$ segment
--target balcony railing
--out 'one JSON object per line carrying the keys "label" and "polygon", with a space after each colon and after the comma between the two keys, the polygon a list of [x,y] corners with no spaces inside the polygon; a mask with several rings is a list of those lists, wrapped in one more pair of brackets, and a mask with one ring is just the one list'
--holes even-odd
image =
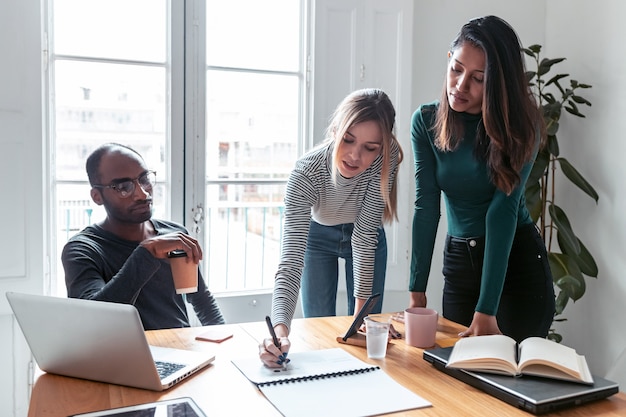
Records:
{"label": "balcony railing", "polygon": [[277,204],[244,203],[234,206],[209,208],[207,218],[207,241],[205,245],[209,255],[207,259],[208,280],[211,291],[218,292],[247,291],[269,289],[273,288],[274,278],[279,259],[284,211],[284,206]]}
{"label": "balcony railing", "polygon": [[[212,292],[219,293],[269,290],[273,287],[274,277],[279,259],[284,211],[281,195],[279,202],[245,201],[236,202],[230,201],[215,201],[207,207],[205,223],[205,241],[201,243],[204,251],[204,259],[201,264],[202,272]],[[94,204],[91,200],[75,199],[58,200],[57,207],[57,253],[59,257],[63,247],[69,238],[88,225],[103,219],[105,214],[103,208]],[[63,282],[63,270],[59,259],[58,265],[59,287]],[[82,187],[88,187],[86,183]]]}

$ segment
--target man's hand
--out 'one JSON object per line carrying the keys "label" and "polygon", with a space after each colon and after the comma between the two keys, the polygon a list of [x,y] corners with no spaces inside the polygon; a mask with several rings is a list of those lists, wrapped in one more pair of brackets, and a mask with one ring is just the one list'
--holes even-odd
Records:
{"label": "man's hand", "polygon": [[175,250],[184,250],[187,254],[188,260],[190,260],[197,264],[201,260],[203,255],[201,247],[198,241],[194,238],[181,232],[174,232],[149,238],[141,242],[140,245],[148,250],[155,258],[162,259],[167,258],[168,253]]}

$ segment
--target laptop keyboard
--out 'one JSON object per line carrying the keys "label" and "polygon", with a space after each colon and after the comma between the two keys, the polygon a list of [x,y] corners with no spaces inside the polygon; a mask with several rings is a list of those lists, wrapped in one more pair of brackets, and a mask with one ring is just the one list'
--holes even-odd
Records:
{"label": "laptop keyboard", "polygon": [[156,367],[159,375],[161,379],[165,378],[184,367],[185,365],[174,363],[169,362],[155,361]]}

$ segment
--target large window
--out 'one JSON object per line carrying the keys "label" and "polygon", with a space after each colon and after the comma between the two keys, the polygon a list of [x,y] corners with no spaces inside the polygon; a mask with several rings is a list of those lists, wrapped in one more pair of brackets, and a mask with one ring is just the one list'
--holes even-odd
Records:
{"label": "large window", "polygon": [[206,244],[210,254],[208,275],[211,289],[216,292],[266,289],[272,287],[278,259],[282,224],[284,184],[300,149],[302,125],[301,121],[303,96],[303,11],[299,0],[274,0],[258,1],[236,0],[229,1],[209,0],[207,4],[207,46],[206,51],[207,73],[206,131],[207,215],[208,234]]}
{"label": "large window", "polygon": [[[54,198],[53,218],[57,252],[54,257],[58,293],[65,292],[60,252],[67,239],[85,226],[105,218],[104,210],[91,201],[84,163],[90,151],[104,142],[117,142],[130,145],[143,155],[149,167],[158,171],[154,216],[182,222],[205,243],[204,275],[214,292],[271,289],[280,244],[284,182],[303,146],[305,88],[304,1],[289,0],[184,0],[50,0],[50,116]],[[193,164],[195,149],[202,149],[201,164]],[[199,60],[202,70],[188,69]],[[191,86],[202,86],[203,91],[194,90]]]}

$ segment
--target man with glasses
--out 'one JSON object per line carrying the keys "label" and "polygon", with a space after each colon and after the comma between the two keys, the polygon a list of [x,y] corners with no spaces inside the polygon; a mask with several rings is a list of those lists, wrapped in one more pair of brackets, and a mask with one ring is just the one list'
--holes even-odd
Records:
{"label": "man with glasses", "polygon": [[[170,252],[183,249],[192,262],[198,263],[202,258],[202,251],[198,241],[190,236],[184,226],[168,221],[152,219],[152,194],[156,179],[156,173],[148,169],[142,157],[133,149],[120,144],[108,143],[97,148],[87,159],[86,168],[91,188],[91,197],[96,204],[104,206],[107,216],[102,222],[88,226],[70,239],[63,248],[62,256],[68,297],[132,304],[138,309],[145,330],[185,327],[190,325],[183,295],[176,294],[171,271],[167,257]],[[223,324],[224,320],[217,304],[199,273],[198,292],[185,294],[202,325]]]}

